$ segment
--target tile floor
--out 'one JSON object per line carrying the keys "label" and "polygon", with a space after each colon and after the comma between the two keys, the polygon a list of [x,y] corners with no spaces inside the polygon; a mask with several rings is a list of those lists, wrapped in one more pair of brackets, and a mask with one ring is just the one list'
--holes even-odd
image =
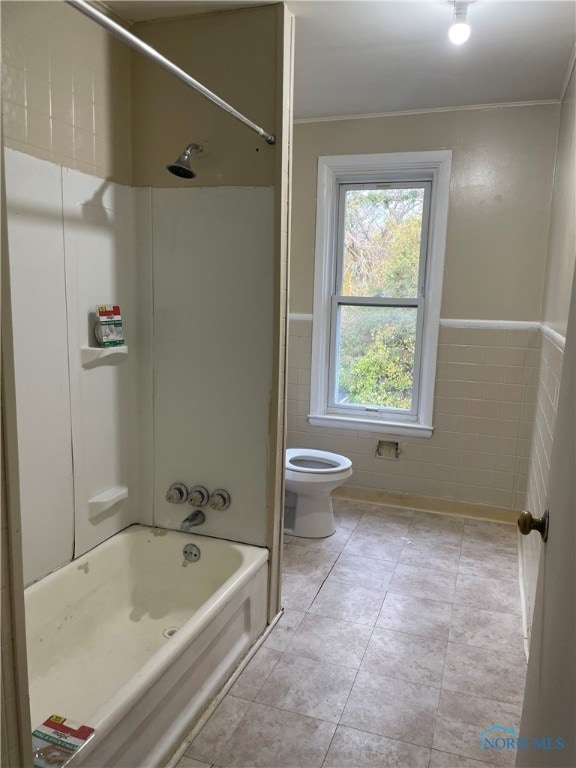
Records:
{"label": "tile floor", "polygon": [[518,586],[516,530],[511,526],[335,499],[336,533],[324,541],[285,537],[283,597],[285,614],[186,752],[180,768],[378,768],[484,768],[488,765],[514,765],[514,751],[481,750],[477,734],[492,725],[519,726],[526,668]]}

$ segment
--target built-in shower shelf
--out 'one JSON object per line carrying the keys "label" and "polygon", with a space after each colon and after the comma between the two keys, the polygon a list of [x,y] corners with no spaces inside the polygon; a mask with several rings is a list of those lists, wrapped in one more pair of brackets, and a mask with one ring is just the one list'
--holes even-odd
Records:
{"label": "built-in shower shelf", "polygon": [[128,358],[128,345],[113,347],[99,347],[81,346],[81,359],[82,367],[87,368],[91,368],[103,365],[115,365]]}
{"label": "built-in shower shelf", "polygon": [[108,510],[116,504],[128,497],[128,487],[124,485],[113,487],[94,497],[88,501],[88,517],[92,518]]}

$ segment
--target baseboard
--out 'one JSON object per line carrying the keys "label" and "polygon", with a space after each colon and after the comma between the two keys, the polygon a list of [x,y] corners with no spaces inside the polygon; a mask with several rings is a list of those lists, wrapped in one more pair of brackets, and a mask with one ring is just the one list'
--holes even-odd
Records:
{"label": "baseboard", "polygon": [[422,496],[397,492],[392,492],[351,485],[347,485],[337,488],[333,493],[333,497],[356,501],[360,501],[435,513],[444,514],[515,525],[517,521],[519,510],[497,507],[462,501]]}

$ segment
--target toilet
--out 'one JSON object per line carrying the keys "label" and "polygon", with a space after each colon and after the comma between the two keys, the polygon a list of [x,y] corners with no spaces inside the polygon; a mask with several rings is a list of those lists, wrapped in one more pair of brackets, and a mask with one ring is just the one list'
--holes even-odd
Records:
{"label": "toilet", "polygon": [[285,486],[287,493],[287,511],[285,519],[285,532],[295,536],[311,538],[320,538],[332,535],[335,530],[331,495],[332,491],[352,475],[352,462],[346,457],[326,451],[307,449],[292,448],[286,450],[285,461]]}

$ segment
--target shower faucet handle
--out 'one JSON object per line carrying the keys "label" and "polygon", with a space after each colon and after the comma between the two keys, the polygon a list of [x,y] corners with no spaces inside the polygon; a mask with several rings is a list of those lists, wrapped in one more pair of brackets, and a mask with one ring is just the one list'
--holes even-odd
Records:
{"label": "shower faucet handle", "polygon": [[215,510],[225,510],[230,506],[231,502],[231,497],[229,493],[225,490],[221,489],[216,489],[211,495],[208,503],[211,508]]}
{"label": "shower faucet handle", "polygon": [[188,497],[188,489],[183,483],[177,482],[171,485],[166,493],[165,498],[170,503],[180,504],[186,501]]}
{"label": "shower faucet handle", "polygon": [[193,487],[190,491],[188,495],[188,502],[196,507],[201,507],[205,506],[208,502],[209,498],[209,493],[207,489],[202,486],[198,485]]}

